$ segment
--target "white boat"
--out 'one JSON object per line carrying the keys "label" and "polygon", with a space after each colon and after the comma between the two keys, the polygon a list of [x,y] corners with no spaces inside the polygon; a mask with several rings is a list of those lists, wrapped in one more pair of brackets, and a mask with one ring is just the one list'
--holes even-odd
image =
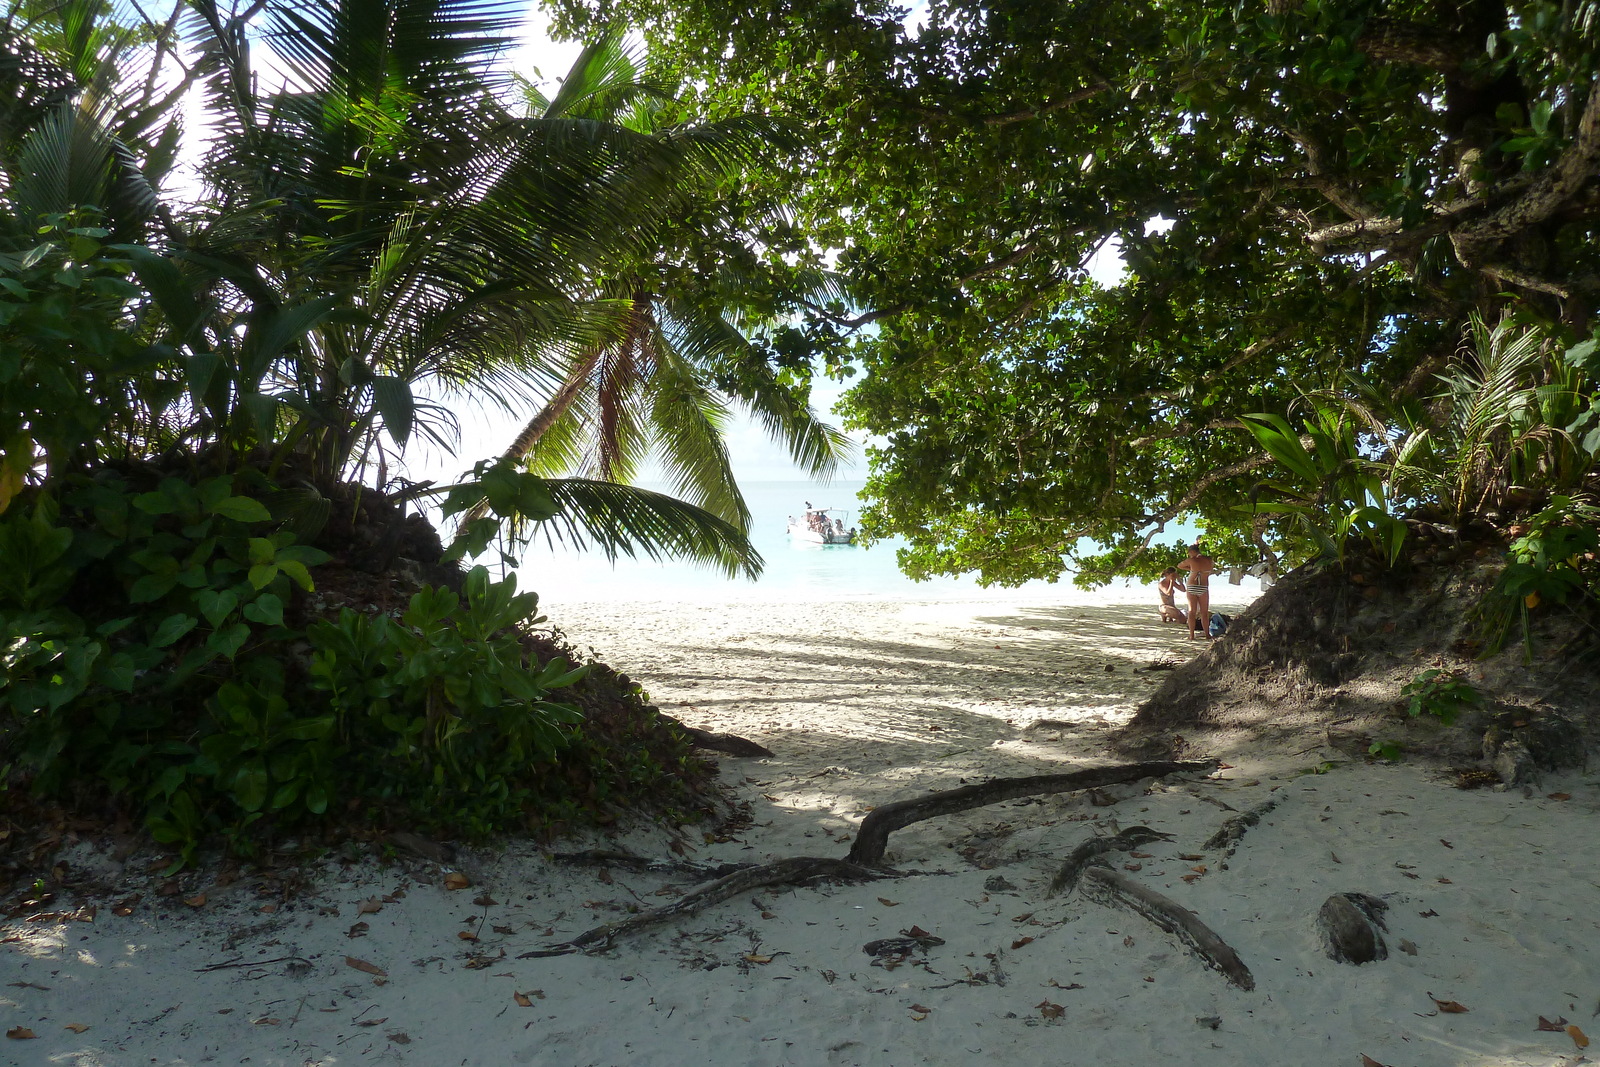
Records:
{"label": "white boat", "polygon": [[857,530],[845,524],[849,513],[840,509],[824,508],[813,508],[808,501],[807,506],[801,518],[790,515],[787,528],[790,537],[794,542],[821,545],[855,545]]}

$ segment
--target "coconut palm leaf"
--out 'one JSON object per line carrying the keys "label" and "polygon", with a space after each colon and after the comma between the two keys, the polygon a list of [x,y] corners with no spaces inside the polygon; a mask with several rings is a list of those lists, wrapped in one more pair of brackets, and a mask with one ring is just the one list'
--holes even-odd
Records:
{"label": "coconut palm leaf", "polygon": [[533,535],[542,533],[553,542],[581,550],[594,546],[613,561],[622,556],[688,560],[713,566],[728,577],[758,577],[765,563],[740,530],[709,512],[664,494],[620,484],[586,479],[554,479],[545,486],[560,508],[560,514],[539,524]]}

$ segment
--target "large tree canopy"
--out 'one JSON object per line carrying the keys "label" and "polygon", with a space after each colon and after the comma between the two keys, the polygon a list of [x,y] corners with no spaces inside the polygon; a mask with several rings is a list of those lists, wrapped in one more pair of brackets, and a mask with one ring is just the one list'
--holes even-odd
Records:
{"label": "large tree canopy", "polygon": [[[798,344],[865,375],[846,400],[849,417],[887,443],[874,452],[867,529],[910,538],[902,563],[912,575],[975,570],[989,582],[1058,576],[1085,535],[1113,549],[1078,565],[1089,580],[1118,569],[1145,574],[1164,557],[1140,548],[1164,523],[1187,516],[1207,527],[1219,554],[1243,562],[1286,544],[1291,527],[1240,506],[1258,495],[1275,458],[1240,415],[1269,412],[1299,428],[1319,391],[1356,389],[1391,427],[1404,400],[1433,398],[1473,313],[1493,317],[1510,308],[1571,341],[1587,333],[1600,289],[1600,88],[1595,79],[1600,7],[1586,2],[1274,0],[1262,6],[1198,2],[938,2],[914,13],[880,2],[788,3],[741,0],[569,0],[568,25],[621,17],[647,28],[652,47],[704,87],[698,104],[711,116],[757,108],[794,116],[814,133],[813,148],[777,181],[799,187],[804,205],[792,230],[772,236],[773,269],[813,268],[832,255],[851,281],[850,301],[816,306],[794,332]],[[1129,271],[1123,283],[1102,288],[1087,275],[1089,258],[1114,243]]]}

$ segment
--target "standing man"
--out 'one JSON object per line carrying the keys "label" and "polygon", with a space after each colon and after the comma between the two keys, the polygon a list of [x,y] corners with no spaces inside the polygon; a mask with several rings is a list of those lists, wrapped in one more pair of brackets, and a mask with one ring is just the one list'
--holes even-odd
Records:
{"label": "standing man", "polygon": [[1185,587],[1189,608],[1187,613],[1188,639],[1194,640],[1197,623],[1201,636],[1210,640],[1209,579],[1215,569],[1214,560],[1201,552],[1201,546],[1198,542],[1189,546],[1187,558],[1177,565],[1177,569],[1188,571]]}

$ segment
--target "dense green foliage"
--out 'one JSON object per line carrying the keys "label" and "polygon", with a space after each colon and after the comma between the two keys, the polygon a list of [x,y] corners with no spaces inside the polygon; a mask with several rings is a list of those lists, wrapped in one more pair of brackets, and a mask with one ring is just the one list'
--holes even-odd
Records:
{"label": "dense green foliage", "polygon": [[[160,23],[100,0],[25,0],[0,17],[0,631],[0,782],[142,820],[184,860],[212,832],[246,851],[255,838],[351,811],[466,834],[550,825],[625,796],[674,806],[695,786],[685,746],[625,683],[603,700],[608,721],[585,724],[561,691],[588,685],[552,645],[529,637],[538,600],[478,568],[462,575],[405,513],[433,499],[449,514],[473,513],[452,557],[514,547],[533,532],[599,551],[695,559],[736,575],[760,570],[715,426],[728,405],[748,406],[817,471],[835,462],[839,441],[805,406],[805,374],[779,375],[732,318],[758,326],[761,312],[696,279],[743,249],[745,214],[716,206],[768,152],[778,132],[764,120],[630,123],[605,107],[520,103],[504,59],[521,12],[496,1],[377,0],[223,8],[210,0],[173,5]],[[663,374],[653,429],[630,437],[628,461],[588,472],[544,454],[537,471],[513,461],[479,462],[449,487],[391,478],[393,457],[415,440],[452,444],[455,396],[530,412],[569,388],[586,351],[616,347],[647,307],[672,300],[697,312],[672,338],[698,357]],[[566,90],[658,95],[603,41],[571,76]],[[327,600],[360,569],[406,576],[400,603],[334,613]],[[197,96],[211,125],[190,186],[174,181],[184,101]],[[678,466],[683,499],[624,485],[644,450],[665,448]],[[264,77],[251,50],[270,52],[280,74]]]}
{"label": "dense green foliage", "polygon": [[[1461,382],[1494,385],[1469,356],[1452,364],[1475,314],[1492,327],[1509,311],[1533,329],[1540,360],[1524,364],[1510,391],[1567,388],[1577,403],[1524,434],[1523,445],[1565,435],[1574,445],[1556,480],[1594,488],[1593,386],[1571,376],[1560,353],[1589,339],[1600,285],[1600,9],[1591,1],[1278,0],[1272,3],[938,0],[912,9],[880,0],[790,5],[728,0],[564,0],[569,28],[621,17],[642,28],[655,51],[703,86],[695,105],[708,117],[756,109],[793,118],[811,135],[809,147],[768,188],[800,200],[792,227],[773,235],[767,266],[778,279],[834,259],[851,284],[848,299],[815,303],[793,332],[811,353],[861,377],[846,402],[853,425],[877,435],[865,528],[910,539],[902,563],[911,575],[972,571],[988,582],[1057,577],[1074,560],[1088,583],[1119,573],[1152,575],[1172,559],[1161,530],[1175,519],[1198,521],[1221,561],[1300,560],[1328,551],[1307,525],[1389,539],[1398,517],[1426,504],[1499,527],[1548,496],[1548,452],[1508,476],[1520,490],[1461,503],[1455,484],[1359,471],[1363,458],[1423,471],[1429,450],[1380,457],[1386,443],[1426,431],[1434,439],[1479,428],[1460,417]],[[1434,458],[1461,471],[1514,462],[1501,433]],[[1298,470],[1257,431],[1300,441],[1324,470]],[[1119,249],[1127,275],[1106,285],[1087,271],[1096,252]],[[1081,536],[1110,549],[1075,561]]]}

